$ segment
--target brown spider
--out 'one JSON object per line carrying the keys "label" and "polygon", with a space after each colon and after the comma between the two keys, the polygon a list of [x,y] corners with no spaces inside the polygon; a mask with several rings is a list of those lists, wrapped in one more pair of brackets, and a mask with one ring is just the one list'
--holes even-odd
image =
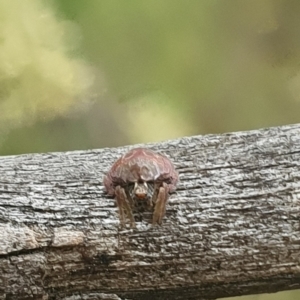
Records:
{"label": "brown spider", "polygon": [[142,201],[146,202],[149,208],[152,208],[153,214],[152,224],[161,223],[166,211],[166,205],[169,193],[175,191],[178,180],[178,175],[171,161],[165,156],[157,153],[149,149],[141,148],[137,148],[129,151],[115,162],[104,178],[104,185],[108,194],[115,197],[117,205],[119,209],[119,213],[121,225],[125,227],[125,213],[129,219],[131,227],[135,227],[135,221],[133,215],[134,208],[138,202]]}

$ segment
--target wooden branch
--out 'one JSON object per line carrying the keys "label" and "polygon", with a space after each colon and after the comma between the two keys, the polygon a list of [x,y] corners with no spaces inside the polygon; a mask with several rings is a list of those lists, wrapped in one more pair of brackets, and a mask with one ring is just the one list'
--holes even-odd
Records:
{"label": "wooden branch", "polygon": [[147,146],[168,155],[172,159],[180,174],[180,181],[177,192],[170,197],[163,225],[153,227],[145,221],[137,222],[137,229],[120,230],[118,216],[114,201],[105,195],[102,183],[103,174],[108,170],[114,160],[131,147],[124,148],[0,157],[0,299],[136,299],[140,300],[173,299],[207,299],[300,288],[300,125],[294,125],[247,132],[189,137]]}

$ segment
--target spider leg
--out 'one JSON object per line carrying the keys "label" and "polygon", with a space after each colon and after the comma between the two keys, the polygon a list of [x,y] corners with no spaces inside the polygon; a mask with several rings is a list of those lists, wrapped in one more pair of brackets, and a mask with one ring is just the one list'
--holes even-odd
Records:
{"label": "spider leg", "polygon": [[130,221],[130,224],[131,228],[135,228],[136,227],[129,199],[127,197],[124,188],[117,186],[115,190],[116,198],[117,205],[119,210],[119,214],[120,222],[122,227],[125,227],[126,222],[125,219],[125,212]]}
{"label": "spider leg", "polygon": [[162,220],[165,214],[166,209],[166,205],[168,197],[168,186],[164,181],[162,185],[160,188],[159,188],[156,201],[155,202],[155,206],[153,216],[152,224],[155,225],[156,223],[161,224],[162,222]]}

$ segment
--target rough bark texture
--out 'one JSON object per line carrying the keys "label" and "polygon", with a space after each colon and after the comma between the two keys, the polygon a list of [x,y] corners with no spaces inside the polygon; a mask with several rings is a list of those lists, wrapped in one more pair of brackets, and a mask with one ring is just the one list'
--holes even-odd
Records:
{"label": "rough bark texture", "polygon": [[137,229],[120,229],[118,216],[114,201],[105,195],[102,183],[103,174],[108,170],[114,160],[131,147],[124,148],[0,157],[0,299],[62,299],[66,300],[89,299],[175,299],[212,299],[229,296],[300,288],[300,124],[256,131],[189,137],[146,146],[164,153],[171,158],[180,174],[180,181],[177,191],[169,199],[166,216],[162,226],[153,227],[145,221],[137,222]]}

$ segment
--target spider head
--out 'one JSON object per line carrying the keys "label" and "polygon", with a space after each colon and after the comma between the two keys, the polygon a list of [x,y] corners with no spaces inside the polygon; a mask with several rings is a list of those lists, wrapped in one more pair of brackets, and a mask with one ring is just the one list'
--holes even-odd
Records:
{"label": "spider head", "polygon": [[155,187],[153,182],[149,182],[139,181],[141,182],[136,182],[129,185],[127,190],[132,199],[141,200],[145,200],[149,199],[153,197]]}
{"label": "spider head", "polygon": [[132,196],[133,196],[138,199],[143,200],[141,199],[146,199],[148,196],[148,186],[146,182],[135,182],[132,192]]}

